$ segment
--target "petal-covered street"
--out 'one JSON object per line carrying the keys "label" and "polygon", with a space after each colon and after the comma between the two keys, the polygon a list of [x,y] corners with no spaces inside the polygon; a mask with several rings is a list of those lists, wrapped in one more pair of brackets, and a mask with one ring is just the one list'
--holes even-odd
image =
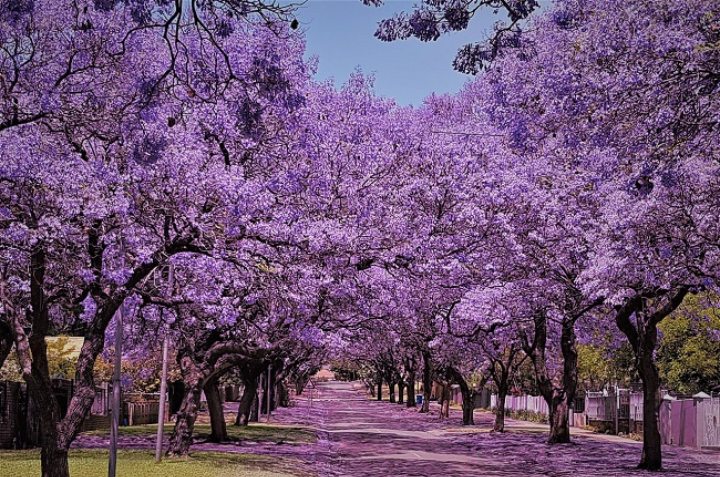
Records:
{"label": "petal-covered street", "polygon": [[[631,440],[574,429],[574,444],[547,446],[545,425],[507,420],[508,432],[501,434],[490,433],[493,416],[485,412],[475,412],[476,426],[462,428],[459,410],[452,411],[450,420],[439,421],[437,412],[422,414],[398,404],[370,400],[358,384],[331,381],[318,384],[316,390],[307,392],[289,410],[280,410],[277,419],[314,425],[320,438],[314,448],[303,448],[297,455],[319,476],[494,476],[569,476],[578,477],[651,475],[647,472],[635,469],[641,444]],[[699,451],[678,447],[664,446],[665,477],[704,476],[720,476],[720,451]]]}
{"label": "petal-covered street", "polygon": [[[573,444],[546,445],[547,425],[506,418],[506,433],[491,433],[494,416],[489,412],[475,411],[475,426],[462,427],[460,409],[452,410],[449,419],[440,420],[437,406],[434,402],[429,414],[419,413],[417,408],[371,399],[359,382],[328,381],[319,383],[294,398],[290,407],[277,409],[269,422],[252,424],[246,437],[222,443],[208,442],[201,432],[197,432],[191,453],[223,453],[231,455],[243,455],[251,460],[258,458],[252,467],[276,475],[297,475],[305,477],[376,476],[472,476],[505,477],[545,476],[556,477],[647,476],[653,473],[636,469],[641,443],[629,439],[572,428]],[[663,446],[665,477],[703,477],[720,476],[720,450],[701,451],[677,446]],[[154,427],[139,426],[138,431],[122,435],[119,444],[124,451],[154,450]],[[87,433],[79,436],[73,447],[83,449],[102,449],[108,446],[108,434]],[[237,403],[224,404],[230,430],[233,422]],[[206,427],[207,415],[200,414],[198,428]]]}

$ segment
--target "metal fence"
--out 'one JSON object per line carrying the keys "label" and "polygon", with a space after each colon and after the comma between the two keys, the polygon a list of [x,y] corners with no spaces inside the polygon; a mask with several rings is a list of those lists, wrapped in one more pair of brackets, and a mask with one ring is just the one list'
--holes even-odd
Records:
{"label": "metal fence", "polygon": [[95,388],[95,397],[92,405],[90,414],[96,416],[104,416],[109,415],[110,411],[110,396],[111,394],[108,383],[103,383]]}
{"label": "metal fence", "polygon": [[697,415],[698,423],[698,443],[699,447],[720,447],[720,394],[719,396],[704,400],[698,403],[698,411]]}
{"label": "metal fence", "polygon": [[617,399],[615,395],[601,392],[587,392],[585,399],[585,413],[588,419],[602,421],[613,421],[616,419]]}
{"label": "metal fence", "polygon": [[[542,415],[548,415],[548,408],[547,404],[542,396],[517,395],[506,396],[505,405],[505,409],[516,412],[520,411],[531,412]],[[490,408],[497,408],[497,395],[493,394],[490,400]]]}
{"label": "metal fence", "polygon": [[[662,442],[666,444],[702,448],[720,448],[720,396],[709,396],[700,394],[690,399],[680,399],[666,398],[662,400],[658,411],[659,425]],[[625,389],[619,389],[603,392],[587,392],[584,401],[584,413],[570,411],[570,425],[579,426],[587,425],[602,432],[642,433],[643,419],[643,394]],[[548,407],[541,396],[507,396],[505,406],[508,411],[528,411],[547,416]],[[494,408],[497,404],[497,396],[492,394],[489,405]]]}
{"label": "metal fence", "polygon": [[690,399],[670,400],[664,400],[659,409],[660,430],[662,442],[666,444],[704,448],[720,448],[720,396],[714,397],[703,397]]}
{"label": "metal fence", "polygon": [[126,402],[125,414],[126,418],[123,423],[130,426],[135,425],[157,423],[158,421],[159,407],[159,401],[141,401],[139,402]]}

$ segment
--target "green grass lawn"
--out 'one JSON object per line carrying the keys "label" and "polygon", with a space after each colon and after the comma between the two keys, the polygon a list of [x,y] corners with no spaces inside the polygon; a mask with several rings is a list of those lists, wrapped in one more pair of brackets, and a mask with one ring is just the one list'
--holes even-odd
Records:
{"label": "green grass lawn", "polygon": [[[228,424],[227,429],[229,439],[233,441],[247,441],[281,443],[312,443],[316,442],[316,434],[312,430],[300,427],[253,423],[248,426],[242,427]],[[202,439],[206,438],[210,435],[211,429],[209,424],[199,424],[194,428],[197,438]]]}
{"label": "green grass lawn", "polygon": [[[296,444],[312,443],[316,441],[315,431],[303,427],[253,423],[245,427],[234,426],[228,422],[228,437],[231,441],[240,442],[245,441]],[[120,435],[129,436],[145,436],[154,437],[157,432],[157,424],[147,424],[139,426],[126,426],[120,427]],[[195,441],[202,441],[210,435],[210,424],[195,424]],[[101,436],[109,435],[109,431],[105,430],[87,432],[86,434]],[[171,435],[173,428],[172,423],[165,423],[165,435]]]}
{"label": "green grass lawn", "polygon": [[[165,460],[157,465],[151,452],[143,451],[119,451],[117,477],[256,477],[289,476],[276,466],[276,459],[252,455],[198,452],[187,458]],[[0,451],[0,477],[31,477],[40,476],[40,459],[38,450],[27,451]],[[69,455],[71,477],[102,477],[107,475],[108,453],[102,450],[72,450]]]}
{"label": "green grass lawn", "polygon": [[[314,431],[301,427],[254,423],[244,427],[235,426],[228,422],[227,428],[229,440],[239,442],[246,441],[280,443],[312,443],[316,441],[316,435]],[[157,431],[157,424],[120,427],[120,434],[128,436],[155,436]],[[195,425],[195,441],[202,441],[210,435],[210,424],[199,423]],[[164,428],[166,436],[170,434],[173,428],[172,423],[166,423]],[[105,430],[88,432],[88,434],[104,436],[109,432]]]}

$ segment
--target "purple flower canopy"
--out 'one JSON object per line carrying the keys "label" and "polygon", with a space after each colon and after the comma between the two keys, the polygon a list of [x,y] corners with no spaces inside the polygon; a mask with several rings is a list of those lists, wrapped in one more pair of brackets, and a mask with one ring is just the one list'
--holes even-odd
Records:
{"label": "purple flower canopy", "polygon": [[[430,365],[467,377],[513,367],[516,355],[530,358],[544,397],[568,408],[577,387],[575,344],[628,341],[647,389],[658,386],[653,360],[658,323],[680,305],[687,294],[715,292],[720,269],[720,125],[720,12],[715,0],[635,1],[567,0],[540,12],[536,1],[421,2],[419,8],[380,23],[377,36],[385,41],[413,37],[426,41],[468,26],[478,7],[508,8],[508,26],[488,44],[464,47],[455,63],[464,71],[482,72],[456,96],[430,96],[421,108],[404,108],[374,94],[371,79],[357,73],[340,89],[313,81],[313,65],[303,59],[304,43],[288,8],[270,6],[264,15],[228,2],[224,11],[211,2],[189,2],[199,9],[177,12],[178,2],[79,1],[74,9],[54,0],[0,2],[0,320],[0,344],[27,340],[27,332],[81,334],[87,338],[78,362],[78,390],[93,387],[93,365],[113,333],[110,324],[121,306],[129,313],[125,324],[132,347],[156,349],[165,333],[173,338],[177,353],[192,363],[197,383],[250,361],[304,375],[333,357],[410,374]],[[91,405],[78,393],[70,406],[66,435]],[[31,367],[40,348],[18,347],[21,364]]]}

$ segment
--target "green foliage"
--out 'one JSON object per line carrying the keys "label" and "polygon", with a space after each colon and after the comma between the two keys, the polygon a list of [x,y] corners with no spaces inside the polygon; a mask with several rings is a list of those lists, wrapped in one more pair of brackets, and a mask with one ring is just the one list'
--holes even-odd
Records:
{"label": "green foliage", "polygon": [[[61,336],[47,340],[47,351],[48,365],[50,378],[55,379],[74,379],[78,349],[76,349],[70,338],[66,336]],[[23,381],[21,370],[14,347],[0,371],[0,380],[17,381]]]}
{"label": "green foliage", "polygon": [[[160,387],[162,364],[162,354],[159,348],[140,358],[123,358],[121,365],[121,372],[123,376],[130,384],[126,391],[136,393],[154,393],[159,391]],[[109,348],[104,356],[100,356],[96,361],[94,369],[95,381],[100,382],[111,382],[114,368],[114,348]],[[174,351],[170,351],[168,358],[168,381],[174,381],[182,379]]]}
{"label": "green foliage", "polygon": [[19,382],[23,381],[21,370],[18,362],[17,357],[13,349],[0,369],[0,381],[15,381]]}
{"label": "green foliage", "polygon": [[612,349],[608,345],[596,344],[581,344],[577,346],[578,358],[578,375],[579,389],[587,391],[593,391],[600,390],[607,384],[617,383],[620,387],[627,387],[632,382],[637,381],[636,370],[635,372],[633,354],[629,344],[625,343],[617,349]]}
{"label": "green foliage", "polygon": [[515,373],[511,378],[512,382],[511,389],[515,392],[521,392],[533,395],[539,395],[539,390],[537,384],[537,380],[531,359],[525,359],[517,368]]}
{"label": "green foliage", "polygon": [[511,411],[506,410],[506,416],[511,419],[548,424],[548,418],[546,415],[532,411],[525,410]]}
{"label": "green foliage", "polygon": [[47,345],[47,352],[49,373],[51,378],[56,379],[74,379],[77,359],[77,350],[72,346],[68,337],[64,336],[60,336],[53,340],[48,340]]}
{"label": "green foliage", "polygon": [[702,391],[708,392],[720,386],[720,310],[711,305],[711,297],[701,295],[688,297],[680,308],[658,325],[662,335],[657,353],[657,362],[661,377],[665,385],[671,389],[683,393],[692,394]]}

